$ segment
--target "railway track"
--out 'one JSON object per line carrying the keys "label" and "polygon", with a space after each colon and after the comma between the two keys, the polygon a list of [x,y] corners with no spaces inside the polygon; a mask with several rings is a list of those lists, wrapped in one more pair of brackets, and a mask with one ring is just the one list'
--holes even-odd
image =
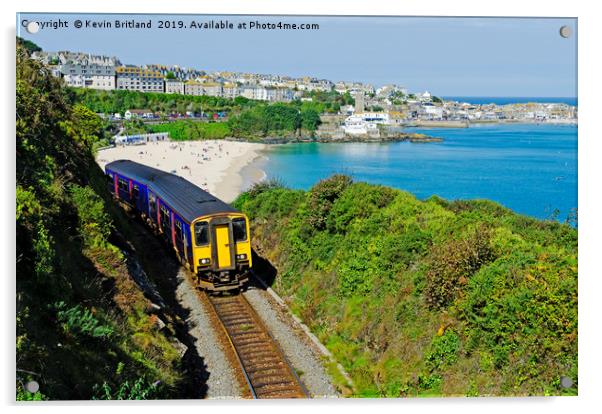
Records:
{"label": "railway track", "polygon": [[290,398],[310,398],[309,394],[296,373],[287,360],[282,351],[261,320],[242,294],[227,296],[217,296],[206,294],[235,352],[253,397],[259,399],[275,398],[279,399]]}

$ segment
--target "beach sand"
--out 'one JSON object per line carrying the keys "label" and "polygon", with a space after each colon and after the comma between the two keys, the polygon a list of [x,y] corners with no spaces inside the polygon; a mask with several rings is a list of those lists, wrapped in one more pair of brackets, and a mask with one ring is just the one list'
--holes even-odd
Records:
{"label": "beach sand", "polygon": [[261,170],[250,165],[255,160],[261,156],[261,151],[268,147],[264,144],[218,140],[208,140],[206,141],[177,141],[150,143],[140,145],[120,146],[99,151],[96,157],[97,162],[103,169],[107,163],[121,159],[127,159],[168,172],[176,174],[184,178],[226,202],[231,202],[242,192],[243,188],[261,180],[266,176]]}

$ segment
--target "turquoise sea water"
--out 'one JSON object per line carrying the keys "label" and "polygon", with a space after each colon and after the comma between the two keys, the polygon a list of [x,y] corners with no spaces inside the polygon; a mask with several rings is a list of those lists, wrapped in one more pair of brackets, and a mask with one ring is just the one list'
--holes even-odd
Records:
{"label": "turquoise sea water", "polygon": [[443,99],[453,101],[466,102],[474,104],[489,104],[493,103],[499,105],[503,105],[517,103],[527,103],[531,102],[542,103],[564,103],[573,106],[577,105],[577,97],[479,97],[457,96],[447,96]]}
{"label": "turquoise sea water", "polygon": [[423,199],[435,194],[450,200],[482,198],[494,200],[520,213],[540,218],[550,218],[558,210],[557,219],[564,220],[572,209],[577,208],[577,127],[565,125],[498,124],[472,126],[466,129],[411,129],[415,131],[444,138],[444,142],[419,144],[406,142],[392,143],[352,143],[330,144],[311,143],[278,145],[269,150],[262,166],[268,178],[281,178],[288,187],[306,189],[313,186],[317,181],[334,173],[351,174],[355,180],[385,185],[408,191]]}

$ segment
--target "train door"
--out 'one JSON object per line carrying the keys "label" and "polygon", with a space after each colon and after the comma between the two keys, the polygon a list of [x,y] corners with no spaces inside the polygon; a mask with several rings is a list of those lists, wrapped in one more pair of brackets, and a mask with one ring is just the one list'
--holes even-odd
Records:
{"label": "train door", "polygon": [[187,258],[186,245],[184,227],[181,221],[176,217],[174,221],[175,239],[175,245],[181,260],[184,262]]}
{"label": "train door", "polygon": [[214,252],[214,263],[216,263],[218,269],[232,269],[233,257],[232,231],[230,220],[224,221],[220,220],[213,224],[213,232],[214,236],[213,240]]}
{"label": "train door", "polygon": [[113,175],[114,187],[114,193],[117,198],[119,198],[119,192],[118,175],[116,174]]}

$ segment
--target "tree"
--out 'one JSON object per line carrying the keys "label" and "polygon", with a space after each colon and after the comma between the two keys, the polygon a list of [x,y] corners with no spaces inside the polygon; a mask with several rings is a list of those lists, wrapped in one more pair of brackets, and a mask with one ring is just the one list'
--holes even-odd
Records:
{"label": "tree", "polygon": [[316,110],[312,109],[308,109],[301,112],[301,127],[306,130],[311,131],[315,131],[321,122],[319,114]]}
{"label": "tree", "polygon": [[173,71],[168,71],[165,77],[165,79],[171,80],[176,79],[176,77]]}
{"label": "tree", "polygon": [[41,50],[43,49],[33,42],[29,40],[24,39],[20,37],[17,37],[17,45],[22,47],[26,49],[29,54],[34,53],[32,52],[43,51]]}

